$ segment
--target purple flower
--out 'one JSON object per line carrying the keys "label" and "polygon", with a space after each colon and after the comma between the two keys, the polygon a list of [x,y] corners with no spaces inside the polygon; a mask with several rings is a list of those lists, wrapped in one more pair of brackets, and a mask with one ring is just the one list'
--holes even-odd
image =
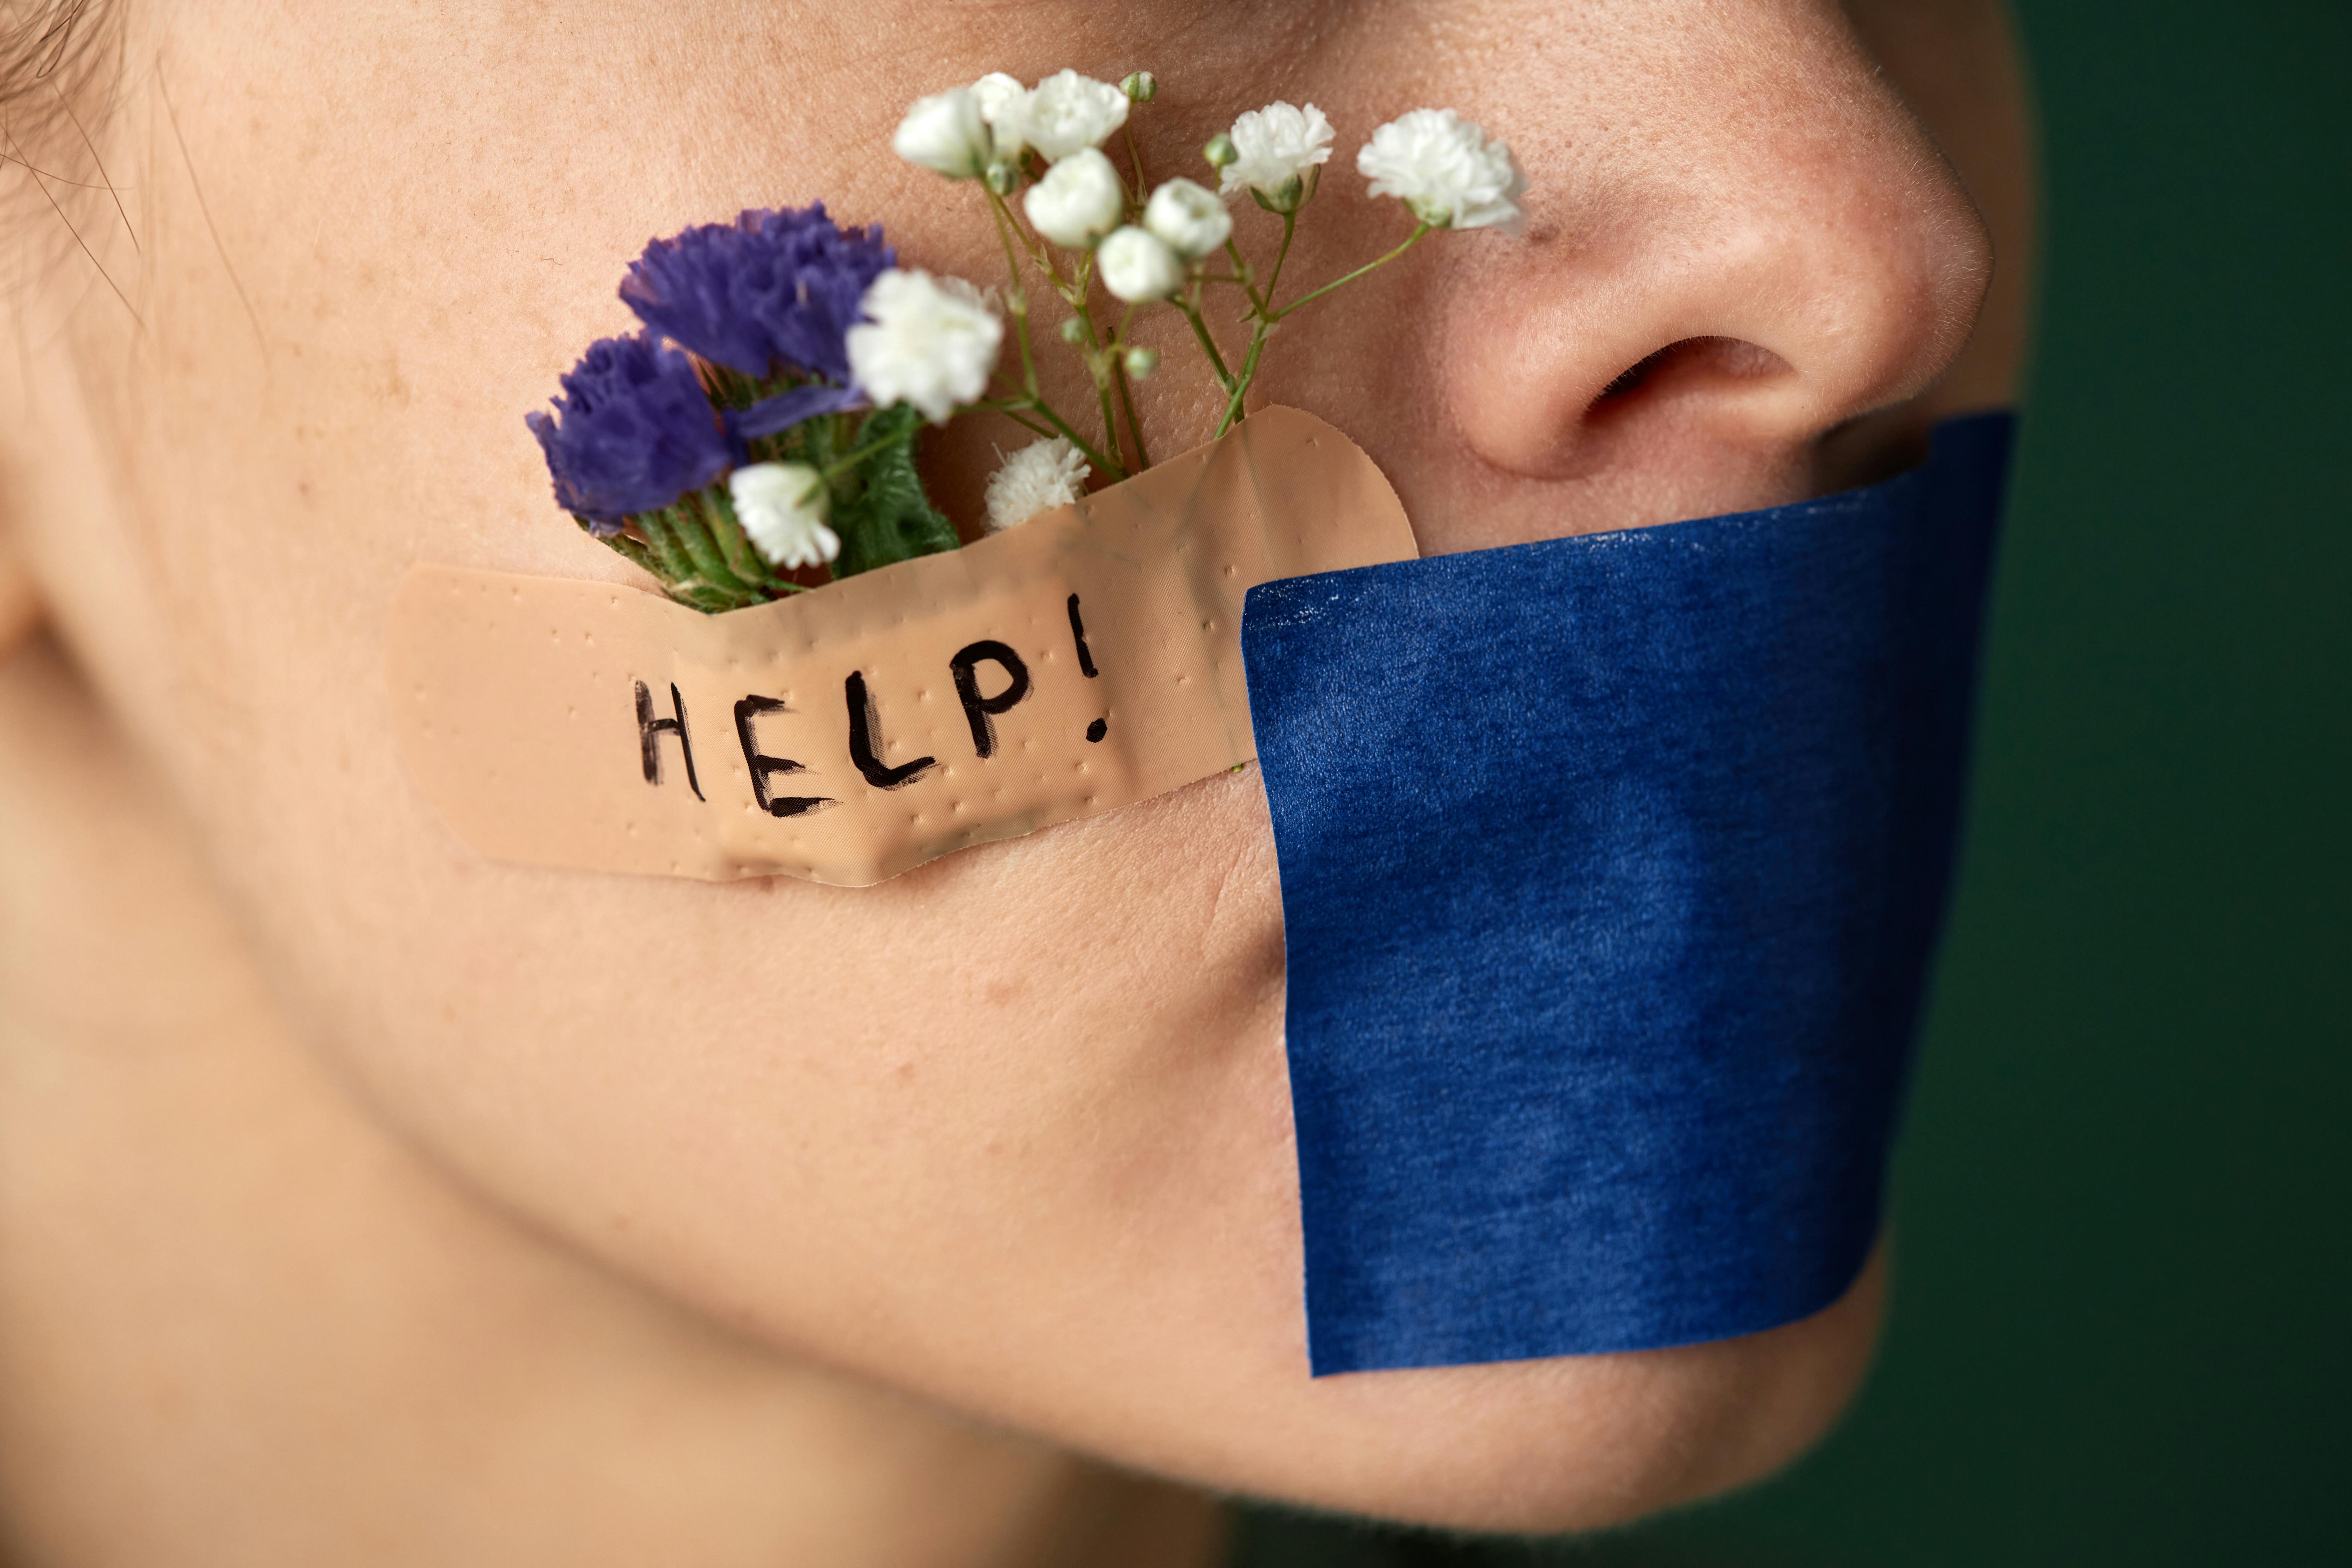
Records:
{"label": "purple flower", "polygon": [[640,334],[600,340],[562,380],[562,394],[552,400],[559,417],[533,411],[526,420],[544,450],[559,503],[593,524],[600,537],[617,533],[625,517],[657,510],[713,481],[729,465],[729,443],[688,356]]}
{"label": "purple flower", "polygon": [[878,227],[840,229],[818,203],[803,211],[747,210],[731,225],[705,225],[649,245],[620,287],[620,297],[648,326],[704,358],[760,380],[775,374],[778,361],[841,385],[850,381],[844,335],[859,319],[859,304],[869,283],[896,261]]}

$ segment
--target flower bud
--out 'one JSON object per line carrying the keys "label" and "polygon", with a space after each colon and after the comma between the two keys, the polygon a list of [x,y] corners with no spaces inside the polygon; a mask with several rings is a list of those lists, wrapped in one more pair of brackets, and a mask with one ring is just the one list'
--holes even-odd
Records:
{"label": "flower bud", "polygon": [[1065,342],[1076,347],[1085,341],[1087,333],[1084,322],[1078,317],[1074,316],[1064,319],[1058,330],[1059,335]]}
{"label": "flower bud", "polygon": [[1160,357],[1156,351],[1145,345],[1136,345],[1127,350],[1124,362],[1127,374],[1133,379],[1139,380],[1149,377],[1158,367]]}
{"label": "flower bud", "polygon": [[1010,195],[1019,184],[1020,172],[1013,162],[1001,158],[990,163],[986,171],[985,179],[989,189],[1000,195]]}
{"label": "flower bud", "polygon": [[905,160],[954,179],[981,175],[992,153],[992,140],[975,93],[961,88],[918,100],[908,110],[893,136],[893,151]]}
{"label": "flower bud", "polygon": [[1221,170],[1236,161],[1240,154],[1232,136],[1225,132],[1220,132],[1207,142],[1203,149],[1204,159],[1213,168]]}
{"label": "flower bud", "polygon": [[1144,216],[1144,226],[1186,260],[1196,260],[1223,246],[1232,232],[1232,220],[1220,198],[1196,183],[1181,178],[1172,178],[1160,184],[1150,196]]}
{"label": "flower bud", "polygon": [[1161,240],[1145,229],[1130,226],[1118,228],[1102,242],[1097,253],[1097,266],[1106,289],[1117,298],[1133,303],[1163,300],[1182,284],[1185,266],[1176,253]]}
{"label": "flower bud", "polygon": [[1150,102],[1157,95],[1157,79],[1150,71],[1139,71],[1127,76],[1120,84],[1121,89],[1132,102]]}
{"label": "flower bud", "polygon": [[1296,212],[1302,203],[1305,186],[1300,176],[1293,175],[1279,184],[1269,188],[1249,187],[1252,197],[1263,209],[1279,216]]}
{"label": "flower bud", "polygon": [[1125,210],[1125,190],[1115,167],[1098,149],[1082,148],[1056,163],[1024,196],[1024,209],[1036,232],[1055,244],[1075,249],[1088,248],[1119,225]]}

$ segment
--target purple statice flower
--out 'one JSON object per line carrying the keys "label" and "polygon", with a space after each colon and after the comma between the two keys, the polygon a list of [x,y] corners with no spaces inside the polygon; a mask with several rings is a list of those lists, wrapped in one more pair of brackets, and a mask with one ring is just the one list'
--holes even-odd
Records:
{"label": "purple statice flower", "polygon": [[713,481],[730,464],[730,444],[688,356],[642,333],[595,342],[562,382],[562,394],[552,400],[558,417],[533,411],[526,420],[544,450],[558,501],[604,537],[619,532],[624,518],[657,510]]}
{"label": "purple statice flower", "polygon": [[620,297],[647,325],[696,354],[758,380],[775,375],[779,362],[841,386],[851,381],[844,335],[859,319],[859,302],[874,279],[896,261],[878,227],[840,228],[817,203],[802,211],[745,210],[732,225],[702,225],[649,245],[621,284]]}

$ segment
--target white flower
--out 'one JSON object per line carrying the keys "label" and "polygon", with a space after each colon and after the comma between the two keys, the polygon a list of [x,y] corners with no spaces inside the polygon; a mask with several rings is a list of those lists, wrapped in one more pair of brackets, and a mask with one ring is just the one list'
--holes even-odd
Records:
{"label": "white flower", "polygon": [[1098,146],[1127,121],[1130,101],[1118,87],[1078,75],[1075,70],[1066,69],[1040,82],[1028,99],[1025,118],[1025,140],[1049,163],[1055,163],[1083,149]]}
{"label": "white flower", "polygon": [[1185,264],[1164,241],[1145,229],[1130,226],[1118,229],[1102,242],[1097,254],[1099,272],[1105,287],[1117,298],[1132,303],[1164,300],[1182,284]]}
{"label": "white flower", "polygon": [[970,282],[955,278],[935,279],[927,272],[892,268],[878,275],[861,300],[861,313],[867,319],[850,328],[845,342],[855,382],[879,407],[901,401],[913,405],[936,425],[945,423],[957,405],[977,401],[984,392],[997,358],[1003,325]]}
{"label": "white flower", "polygon": [[1192,181],[1180,177],[1167,180],[1153,192],[1144,214],[1144,226],[1186,260],[1195,260],[1214,251],[1225,243],[1232,231],[1232,220],[1221,199]]}
{"label": "white flower", "polygon": [[953,178],[975,177],[984,170],[991,158],[992,142],[979,97],[970,89],[961,88],[919,99],[908,110],[893,136],[892,148],[902,159]]}
{"label": "white flower", "polygon": [[1252,188],[1280,203],[1293,181],[1303,181],[1307,169],[1328,161],[1334,132],[1324,113],[1311,103],[1301,109],[1281,100],[1238,116],[1229,133],[1236,156],[1221,169],[1220,195],[1228,195]]}
{"label": "white flower", "polygon": [[1055,437],[1034,442],[1007,458],[989,480],[986,490],[987,526],[992,532],[1013,527],[1045,510],[1072,503],[1081,498],[1091,468],[1067,437]]}
{"label": "white flower", "polygon": [[1108,158],[1097,149],[1084,148],[1057,163],[1024,196],[1024,210],[1039,234],[1055,244],[1073,248],[1087,248],[1119,225],[1125,207],[1125,193],[1119,175]]}
{"label": "white flower", "polygon": [[1016,79],[1002,71],[988,74],[973,83],[971,89],[977,100],[982,119],[992,132],[996,157],[1003,159],[1016,158],[1025,144],[1030,91]]}
{"label": "white flower", "polygon": [[802,463],[761,462],[736,468],[727,479],[737,519],[752,543],[770,563],[786,570],[831,563],[839,554],[840,540],[825,522],[830,497],[824,477],[813,467]]}
{"label": "white flower", "polygon": [[1415,110],[1377,130],[1357,156],[1358,171],[1371,181],[1370,194],[1402,198],[1423,222],[1459,229],[1491,226],[1518,233],[1525,218],[1516,200],[1526,190],[1527,180],[1507,147],[1453,110]]}

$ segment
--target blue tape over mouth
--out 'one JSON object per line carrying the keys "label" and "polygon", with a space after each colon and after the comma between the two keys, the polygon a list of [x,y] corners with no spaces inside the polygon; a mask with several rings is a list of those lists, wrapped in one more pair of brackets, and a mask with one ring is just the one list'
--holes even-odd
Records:
{"label": "blue tape over mouth", "polygon": [[1885,1164],[1955,857],[1987,581],[2014,421],[1998,413],[1947,422],[1926,465],[1881,485],[1769,510],[1275,581],[1250,591],[1242,634],[1255,732],[1277,845],[1287,949],[1287,1047],[1300,1166],[1310,1357],[1316,1374],[1660,1347],[1749,1333],[1811,1315],[1845,1292],[1877,1235]]}

